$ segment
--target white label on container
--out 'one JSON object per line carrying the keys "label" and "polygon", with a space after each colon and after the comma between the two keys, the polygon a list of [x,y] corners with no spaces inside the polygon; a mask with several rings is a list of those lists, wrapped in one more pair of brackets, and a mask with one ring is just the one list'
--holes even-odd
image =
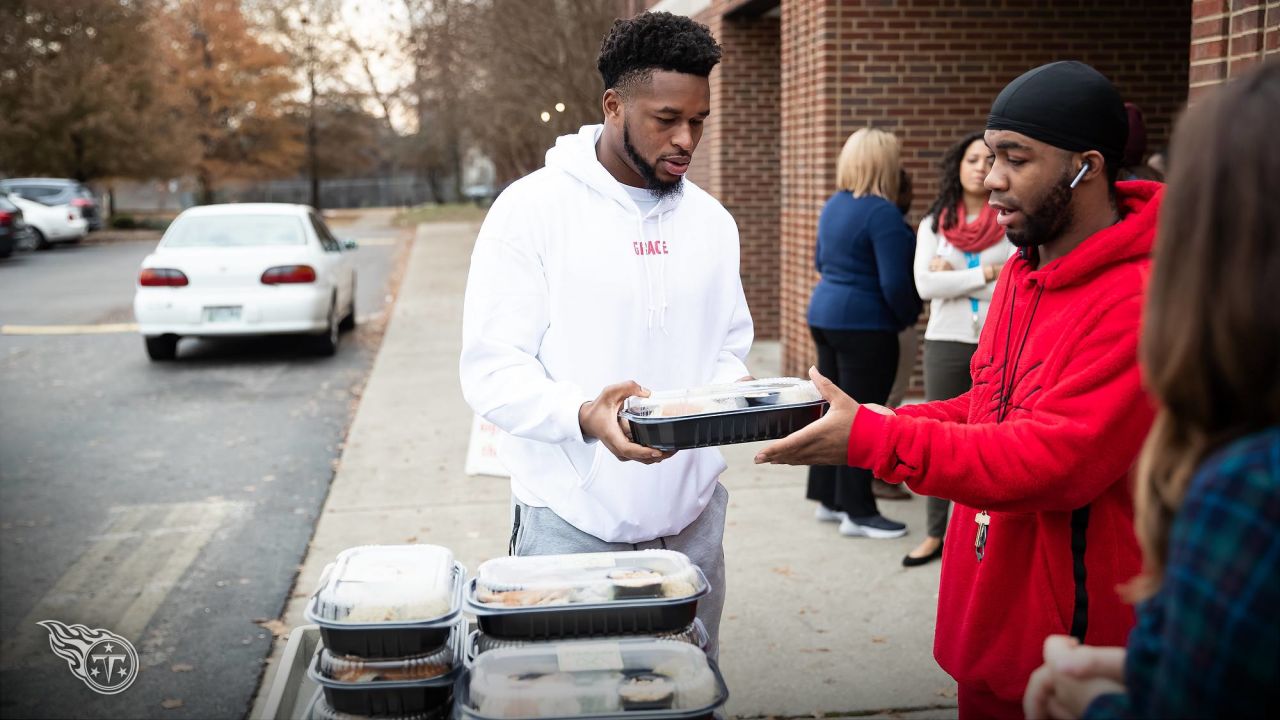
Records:
{"label": "white label on container", "polygon": [[557,646],[557,659],[560,672],[606,671],[621,671],[624,667],[620,645],[616,642],[586,642],[584,643],[563,643]]}

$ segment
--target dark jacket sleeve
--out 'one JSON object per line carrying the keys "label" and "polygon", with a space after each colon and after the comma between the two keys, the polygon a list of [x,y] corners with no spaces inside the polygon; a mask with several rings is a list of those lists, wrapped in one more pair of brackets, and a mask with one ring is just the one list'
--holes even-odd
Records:
{"label": "dark jacket sleeve", "polygon": [[881,291],[898,324],[899,330],[909,327],[915,323],[922,309],[921,301],[915,287],[913,269],[915,246],[915,236],[903,221],[896,208],[886,206],[877,210],[872,216],[868,229],[875,256]]}

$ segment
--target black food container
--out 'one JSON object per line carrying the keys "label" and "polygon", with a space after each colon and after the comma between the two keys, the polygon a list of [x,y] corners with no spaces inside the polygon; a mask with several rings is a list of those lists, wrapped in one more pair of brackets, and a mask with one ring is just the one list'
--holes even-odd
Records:
{"label": "black food container", "polygon": [[408,620],[365,622],[351,622],[334,620],[329,608],[323,607],[320,591],[313,595],[304,612],[307,621],[319,626],[323,645],[335,654],[367,658],[389,658],[415,656],[435,651],[450,641],[450,634],[461,614],[462,595],[465,590],[465,567],[454,562],[451,576],[450,605],[448,614],[425,620]]}
{"label": "black food container", "polygon": [[764,404],[706,414],[672,417],[648,417],[625,409],[620,416],[629,422],[634,441],[641,445],[665,451],[672,451],[778,439],[783,438],[821,418],[829,407],[825,399],[801,404],[777,405]]}
{"label": "black food container", "polygon": [[680,552],[653,549],[649,550],[542,556],[496,558],[483,563],[467,586],[464,603],[466,610],[475,616],[481,632],[493,638],[517,640],[548,640],[586,637],[648,635],[679,632],[689,627],[695,618],[698,601],[711,591],[703,572]]}
{"label": "black food container", "polygon": [[448,717],[451,711],[455,684],[463,669],[465,625],[456,622],[447,635],[447,643],[452,645],[452,665],[448,672],[424,680],[397,680],[343,681],[328,677],[322,669],[321,652],[318,652],[308,671],[309,678],[321,687],[325,702],[333,711],[358,716],[409,716]]}
{"label": "black food container", "polygon": [[683,643],[650,639],[630,639],[617,641],[569,640],[519,648],[498,649],[483,655],[459,676],[454,695],[454,717],[463,720],[531,720],[537,718],[687,720],[710,717],[727,702],[729,691],[716,664],[699,649]]}

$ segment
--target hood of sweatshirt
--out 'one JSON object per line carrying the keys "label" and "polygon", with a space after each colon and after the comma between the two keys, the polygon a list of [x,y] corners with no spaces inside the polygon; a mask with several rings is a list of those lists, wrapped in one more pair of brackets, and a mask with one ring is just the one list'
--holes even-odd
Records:
{"label": "hood of sweatshirt", "polygon": [[1121,220],[1113,225],[1094,234],[1064,256],[1040,268],[1028,272],[1023,279],[1027,282],[1041,285],[1046,291],[1084,284],[1102,272],[1113,266],[1149,257],[1153,248],[1156,225],[1164,187],[1161,183],[1145,181],[1117,182],[1116,191]]}
{"label": "hood of sweatshirt", "polygon": [[[581,128],[577,133],[559,137],[553,147],[548,150],[545,156],[546,167],[563,171],[607,198],[621,205],[624,210],[638,215],[639,211],[620,184],[598,160],[596,146],[604,129],[604,125],[589,125]],[[667,196],[651,211],[650,215],[660,215],[675,209],[683,197],[683,193],[674,193]]]}
{"label": "hood of sweatshirt", "polygon": [[[655,222],[657,242],[664,245],[674,233],[671,227],[664,227],[664,223],[669,224],[683,197],[683,192],[672,193],[661,199],[659,203],[644,216],[622,186],[598,160],[596,146],[604,129],[604,125],[589,125],[581,128],[578,133],[559,137],[554,146],[547,151],[545,158],[547,168],[562,171],[618,206],[621,210],[634,218],[636,229],[636,236],[633,242],[646,243],[645,222]],[[666,264],[666,252],[647,255],[642,265],[645,276],[647,330],[651,332],[657,329],[665,333],[668,302]]]}

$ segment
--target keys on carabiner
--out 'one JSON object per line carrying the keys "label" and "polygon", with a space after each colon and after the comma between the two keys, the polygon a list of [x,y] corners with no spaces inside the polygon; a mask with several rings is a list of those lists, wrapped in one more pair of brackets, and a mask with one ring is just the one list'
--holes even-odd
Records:
{"label": "keys on carabiner", "polygon": [[977,532],[975,538],[975,550],[977,561],[982,562],[984,555],[984,550],[987,539],[990,516],[986,511],[980,511],[975,517],[975,522],[978,526]]}

